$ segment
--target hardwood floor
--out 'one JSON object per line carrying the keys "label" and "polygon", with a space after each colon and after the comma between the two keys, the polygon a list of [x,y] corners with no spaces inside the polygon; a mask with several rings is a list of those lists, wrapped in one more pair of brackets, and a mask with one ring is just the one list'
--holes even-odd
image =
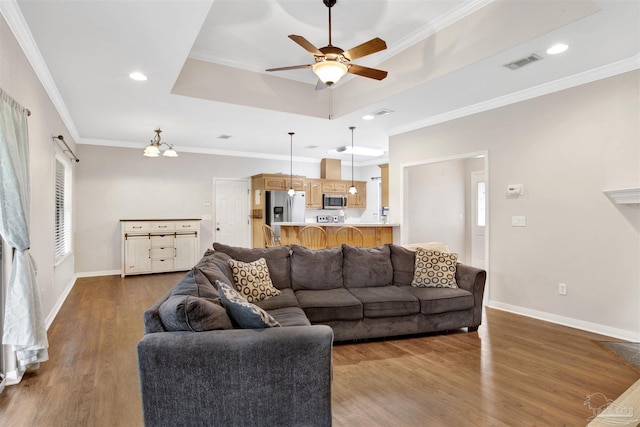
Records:
{"label": "hardwood floor", "polygon": [[[583,403],[592,393],[601,393],[609,399],[615,399],[640,378],[640,374],[595,342],[609,338],[487,308],[484,322],[476,334],[457,331],[444,334],[340,344],[334,346],[333,403],[333,424],[339,426],[584,426],[593,412]],[[145,276],[82,278],[78,280],[49,331],[50,360],[32,373],[27,373],[19,385],[7,387],[0,397],[0,426],[138,426],[142,424],[135,347],[143,332],[142,313],[180,278],[182,272]]]}

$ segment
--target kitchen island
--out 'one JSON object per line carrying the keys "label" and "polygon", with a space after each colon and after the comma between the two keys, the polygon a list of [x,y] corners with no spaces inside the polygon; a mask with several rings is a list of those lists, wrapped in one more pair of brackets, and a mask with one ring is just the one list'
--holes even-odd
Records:
{"label": "kitchen island", "polygon": [[336,240],[336,233],[339,228],[345,226],[352,226],[359,229],[363,234],[364,240],[363,247],[374,247],[382,245],[386,243],[393,243],[393,227],[399,227],[399,224],[392,223],[388,224],[378,223],[311,223],[289,222],[280,222],[280,240],[283,245],[301,244],[298,237],[301,229],[306,226],[311,225],[321,226],[327,232],[327,247],[331,248],[339,246]]}

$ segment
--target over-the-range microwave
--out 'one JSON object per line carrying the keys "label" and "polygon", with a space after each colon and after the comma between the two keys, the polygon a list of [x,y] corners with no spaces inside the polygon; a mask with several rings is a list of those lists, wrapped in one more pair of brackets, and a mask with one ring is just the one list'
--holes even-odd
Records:
{"label": "over-the-range microwave", "polygon": [[347,207],[347,195],[329,194],[323,194],[323,209],[343,209]]}

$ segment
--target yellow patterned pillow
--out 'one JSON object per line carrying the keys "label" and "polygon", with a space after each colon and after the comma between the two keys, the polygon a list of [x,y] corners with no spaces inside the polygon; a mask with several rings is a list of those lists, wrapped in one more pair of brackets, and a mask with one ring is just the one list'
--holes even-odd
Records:
{"label": "yellow patterned pillow", "polygon": [[411,286],[418,287],[458,288],[455,278],[458,254],[417,248],[415,258],[414,277]]}
{"label": "yellow patterned pillow", "polygon": [[247,263],[231,259],[228,262],[233,274],[236,289],[247,301],[252,303],[264,300],[274,296],[280,295],[280,291],[273,285],[266,262],[265,258],[261,258],[253,262]]}

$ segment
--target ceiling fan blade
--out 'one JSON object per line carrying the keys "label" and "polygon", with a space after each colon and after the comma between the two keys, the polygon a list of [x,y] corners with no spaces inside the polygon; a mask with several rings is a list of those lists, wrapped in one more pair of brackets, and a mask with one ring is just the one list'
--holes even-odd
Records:
{"label": "ceiling fan blade", "polygon": [[319,79],[318,80],[315,89],[316,91],[321,90],[322,90],[328,87],[326,84]]}
{"label": "ceiling fan blade", "polygon": [[387,48],[385,41],[379,38],[375,38],[366,42],[344,52],[343,54],[349,61],[359,58],[378,52]]}
{"label": "ceiling fan blade", "polygon": [[354,64],[349,65],[348,73],[370,78],[378,80],[382,80],[388,75],[387,71],[361,66]]}
{"label": "ceiling fan blade", "polygon": [[307,68],[313,66],[310,64],[307,64],[303,65],[299,65],[283,67],[267,69],[265,71],[269,72],[274,71],[280,71],[298,69]]}
{"label": "ceiling fan blade", "polygon": [[288,37],[306,50],[314,55],[319,56],[324,56],[324,54],[317,48],[311,43],[303,37],[302,36],[294,35],[289,35]]}

